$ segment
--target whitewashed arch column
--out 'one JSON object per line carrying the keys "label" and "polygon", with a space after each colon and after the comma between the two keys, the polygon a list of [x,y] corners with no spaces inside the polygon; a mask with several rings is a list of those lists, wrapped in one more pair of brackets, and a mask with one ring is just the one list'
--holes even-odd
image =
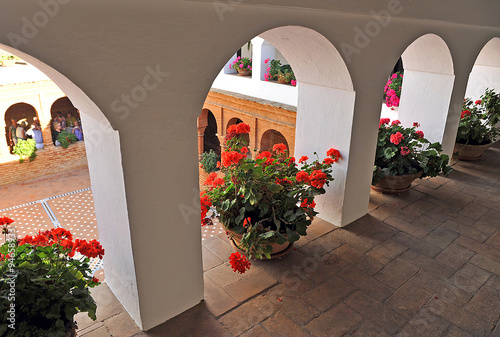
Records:
{"label": "whitewashed arch column", "polygon": [[[108,120],[101,111],[83,91],[57,70],[29,55],[6,45],[0,44],[0,48],[20,57],[46,74],[71,100],[79,108],[83,127],[85,131],[85,144],[100,241],[105,249],[105,255],[103,261],[106,274],[106,282],[134,320],[142,327],[137,280],[131,240],[125,192],[119,134],[111,126]],[[50,108],[48,113],[50,117]]]}
{"label": "whitewashed arch column", "polygon": [[295,151],[296,158],[306,154],[311,159],[315,158],[314,152],[317,152],[321,160],[326,156],[326,151],[332,147],[336,148],[342,153],[342,159],[335,167],[334,175],[336,180],[327,188],[327,193],[316,200],[319,217],[338,226],[346,225],[365,214],[367,202],[358,202],[347,205],[345,201],[347,177],[349,173],[350,151],[353,117],[355,94],[351,78],[344,61],[335,47],[324,36],[313,30],[307,28],[295,26],[286,26],[269,30],[259,36],[269,42],[277,48],[289,62],[293,69],[298,82],[298,94]]}
{"label": "whitewashed arch column", "polygon": [[473,68],[470,74],[466,92],[466,97],[470,97],[474,100],[478,99],[484,93],[487,88],[492,89],[496,92],[500,92],[500,38],[498,37],[492,39],[483,47],[476,60]]}
{"label": "whitewashed arch column", "polygon": [[411,126],[413,122],[419,122],[426,138],[433,142],[443,142],[444,131],[449,110],[450,102],[455,78],[451,54],[445,42],[438,36],[434,34],[427,34],[419,38],[409,45],[402,55],[404,70],[404,76],[399,109],[399,118],[404,126]]}

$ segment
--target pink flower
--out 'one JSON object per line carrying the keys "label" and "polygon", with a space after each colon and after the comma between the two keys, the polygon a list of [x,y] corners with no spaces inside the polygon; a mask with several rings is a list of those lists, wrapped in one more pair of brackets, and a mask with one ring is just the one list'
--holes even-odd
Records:
{"label": "pink flower", "polygon": [[269,81],[269,74],[267,73],[265,73],[264,76],[265,81]]}
{"label": "pink flower", "polygon": [[403,134],[399,132],[395,132],[397,133],[391,135],[390,138],[390,142],[396,145],[398,145],[404,138]]}
{"label": "pink flower", "polygon": [[252,70],[252,67],[249,65],[247,68],[250,70]]}
{"label": "pink flower", "polygon": [[245,67],[244,66],[243,63],[240,63],[239,66],[241,68]]}
{"label": "pink flower", "polygon": [[265,63],[266,65],[270,60],[270,58],[268,58],[264,61]]}
{"label": "pink flower", "polygon": [[292,86],[296,86],[297,82],[296,80],[291,80],[290,83]]}
{"label": "pink flower", "polygon": [[391,79],[396,79],[398,75],[395,73],[393,75],[392,73]]}
{"label": "pink flower", "polygon": [[383,125],[385,125],[389,123],[390,121],[390,119],[388,118],[382,118],[381,120],[380,118],[379,124],[379,128]]}

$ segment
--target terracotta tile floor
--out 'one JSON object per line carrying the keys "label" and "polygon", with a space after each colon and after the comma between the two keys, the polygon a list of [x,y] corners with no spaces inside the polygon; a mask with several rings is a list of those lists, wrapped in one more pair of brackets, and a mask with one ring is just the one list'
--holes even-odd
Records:
{"label": "terracotta tile floor", "polygon": [[[125,336],[216,336],[275,336],[340,336],[344,337],[387,336],[449,337],[454,336],[500,336],[500,178],[500,143],[496,143],[479,161],[454,163],[455,171],[447,178],[439,177],[416,181],[409,192],[400,196],[382,195],[372,191],[368,214],[345,228],[336,228],[317,218],[309,229],[307,237],[302,238],[288,256],[274,261],[253,261],[251,270],[243,275],[233,273],[225,262],[232,250],[220,227],[203,228],[203,255],[205,275],[205,300],[190,310],[147,332],[141,332],[130,318],[105,284],[92,290],[98,305],[98,319],[95,323],[83,315],[78,316],[79,336],[92,337]],[[85,196],[80,200],[68,198],[55,212],[63,219],[67,205],[81,203]],[[81,177],[68,180],[85,182],[84,171]],[[88,187],[88,183],[76,186],[72,190]],[[22,192],[16,192],[16,197],[22,197]],[[28,197],[17,204],[27,203]],[[37,209],[38,214],[43,214],[43,209]]]}

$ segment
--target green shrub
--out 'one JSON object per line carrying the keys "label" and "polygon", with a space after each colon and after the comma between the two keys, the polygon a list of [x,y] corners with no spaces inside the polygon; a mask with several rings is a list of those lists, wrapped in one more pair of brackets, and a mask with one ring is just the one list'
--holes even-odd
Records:
{"label": "green shrub", "polygon": [[35,153],[37,149],[35,140],[33,139],[24,140],[20,139],[14,147],[13,152],[15,154],[19,156],[19,163],[23,163],[25,159],[29,159],[29,161],[33,161],[36,157],[36,153]]}
{"label": "green shrub", "polygon": [[78,141],[78,140],[75,134],[66,131],[62,131],[58,136],[57,139],[63,148],[68,148],[69,145]]}
{"label": "green shrub", "polygon": [[200,161],[203,170],[207,173],[209,173],[214,172],[218,170],[217,165],[218,159],[219,161],[219,157],[211,148],[208,152],[204,152],[202,155],[202,159]]}

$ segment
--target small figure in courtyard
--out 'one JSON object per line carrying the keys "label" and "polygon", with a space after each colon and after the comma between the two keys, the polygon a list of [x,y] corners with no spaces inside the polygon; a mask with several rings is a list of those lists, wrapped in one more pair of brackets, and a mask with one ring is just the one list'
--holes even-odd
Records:
{"label": "small figure in courtyard", "polygon": [[62,115],[60,111],[57,111],[56,114],[57,115],[55,119],[55,121],[61,124],[61,128],[64,129],[66,128],[66,124],[67,124],[65,117],[63,116]]}
{"label": "small figure in courtyard", "polygon": [[16,136],[18,140],[26,140],[27,138],[25,129],[26,125],[26,122],[23,121],[19,126],[19,123],[16,129]]}
{"label": "small figure in courtyard", "polygon": [[61,145],[59,141],[57,139],[59,135],[61,132],[61,123],[57,122],[55,122],[53,126],[54,128],[52,135],[53,144],[56,146]]}
{"label": "small figure in courtyard", "polygon": [[17,143],[17,138],[16,134],[17,124],[15,119],[11,119],[11,124],[9,127],[9,133],[10,145],[12,149]]}
{"label": "small figure in courtyard", "polygon": [[75,120],[73,123],[74,125],[72,129],[72,133],[77,137],[78,141],[82,141],[83,139],[83,132],[80,126],[79,125],[78,121]]}
{"label": "small figure in courtyard", "polygon": [[71,132],[75,125],[75,122],[77,122],[77,119],[73,116],[71,112],[69,112],[67,113],[66,122],[66,130],[67,132]]}
{"label": "small figure in courtyard", "polygon": [[35,140],[37,149],[43,149],[43,138],[41,128],[39,123],[37,124],[34,119],[34,121],[30,130],[28,130],[27,135],[30,136],[31,136],[31,138]]}

